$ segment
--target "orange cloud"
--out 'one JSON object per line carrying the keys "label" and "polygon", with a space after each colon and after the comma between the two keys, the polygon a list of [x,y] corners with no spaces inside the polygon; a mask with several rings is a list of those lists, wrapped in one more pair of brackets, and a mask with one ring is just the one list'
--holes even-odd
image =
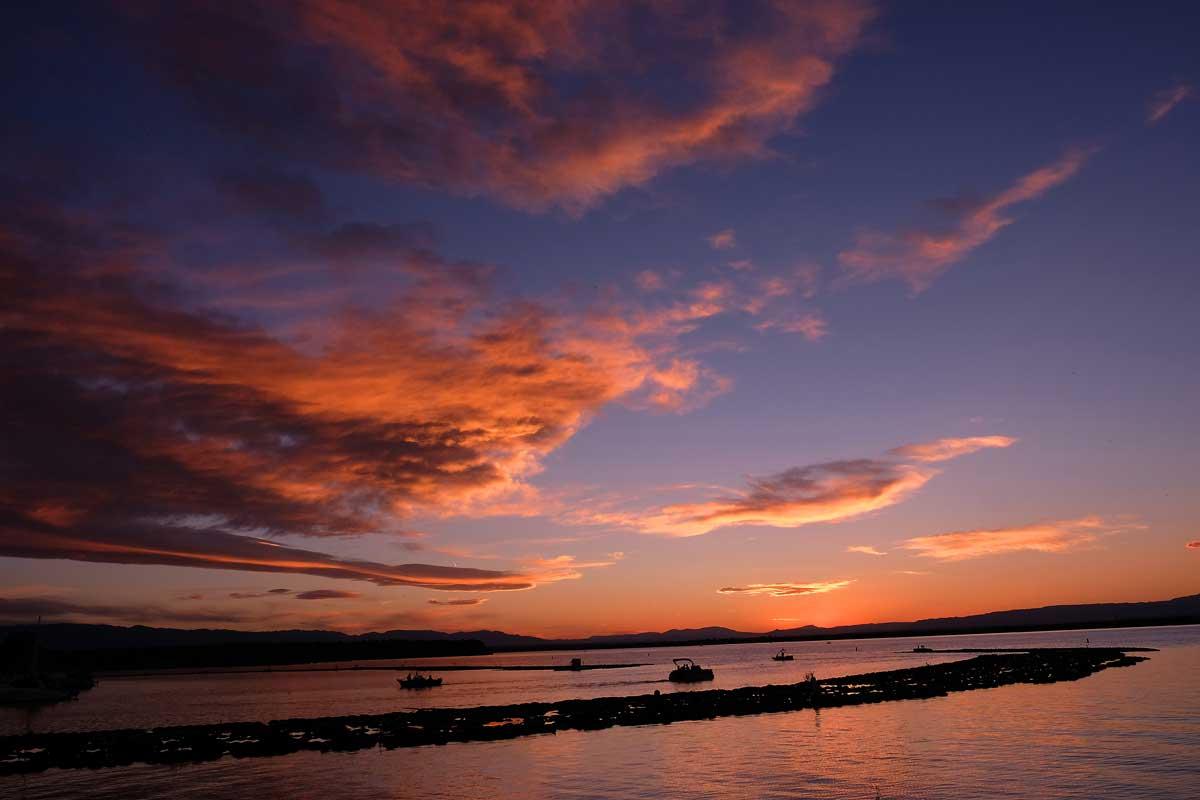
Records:
{"label": "orange cloud", "polygon": [[1194,95],[1194,89],[1189,85],[1181,83],[1156,93],[1150,102],[1147,111],[1147,125],[1154,125],[1158,123],[1168,115],[1180,103]]}
{"label": "orange cloud", "polygon": [[1186,547],[1190,549],[1200,549],[1200,540],[1196,540],[1186,543]]}
{"label": "orange cloud", "polygon": [[480,605],[486,602],[486,598],[456,598],[458,599],[444,600],[431,599],[426,602],[431,605],[460,607],[463,606],[475,606]]}
{"label": "orange cloud", "polygon": [[745,586],[736,586],[724,587],[717,590],[719,594],[733,595],[737,594],[746,595],[759,595],[775,597],[795,597],[829,592],[845,588],[851,584],[850,580],[837,581],[797,583],[750,584]]}
{"label": "orange cloud", "polygon": [[900,458],[928,463],[948,460],[989,448],[1006,448],[1016,443],[1017,439],[1005,436],[994,435],[962,438],[946,438],[924,443],[912,444],[892,449],[889,453]]}
{"label": "orange cloud", "polygon": [[1013,206],[1035,199],[1074,176],[1095,151],[1091,149],[1072,149],[1058,160],[1026,175],[1002,192],[982,201],[956,204],[963,207],[954,223],[946,229],[913,229],[894,234],[867,230],[859,234],[854,247],[839,253],[839,261],[851,281],[869,282],[892,278],[904,280],[914,292],[923,291],[940,275],[989,240],[1015,220],[1005,212]]}
{"label": "orange cloud", "polygon": [[[726,161],[767,156],[769,139],[788,130],[816,103],[840,59],[857,46],[876,11],[860,0],[794,3],[783,0],[749,0],[735,9],[714,5],[692,8],[682,17],[675,3],[617,4],[596,0],[478,0],[436,5],[416,0],[316,1],[294,4],[250,2],[219,8],[208,3],[132,4],[130,39],[159,75],[180,89],[221,124],[269,149],[337,168],[362,171],[374,177],[488,194],[525,208],[560,206],[576,213],[627,187],[642,185],[668,169],[701,161]],[[649,68],[672,78],[660,85],[643,80]]]}
{"label": "orange cloud", "polygon": [[846,552],[870,555],[875,556],[884,556],[888,554],[872,546],[864,545],[855,545],[846,547]]}
{"label": "orange cloud", "polygon": [[574,556],[564,555],[548,558],[538,557],[527,559],[524,563],[525,571],[538,577],[541,582],[551,582],[563,580],[574,580],[582,577],[581,570],[607,567],[612,566],[623,558],[623,553],[611,553],[607,559],[587,562],[577,560]]}
{"label": "orange cloud", "polygon": [[[749,293],[781,294],[751,277],[702,283],[647,304],[620,299],[604,307],[579,308],[558,300],[535,302],[495,294],[490,265],[447,260],[436,253],[423,226],[348,224],[297,237],[298,265],[266,266],[259,278],[351,272],[384,263],[392,283],[377,292],[376,305],[347,314],[306,309],[302,328],[275,329],[241,320],[179,290],[161,268],[162,243],[142,236],[122,220],[54,213],[35,203],[38,218],[11,214],[0,234],[0,343],[6,358],[0,381],[10,428],[5,455],[9,478],[0,489],[0,555],[311,574],[381,583],[484,591],[525,588],[582,567],[559,564],[544,572],[458,572],[432,565],[353,562],[316,550],[284,547],[270,538],[387,534],[410,537],[405,521],[412,514],[538,514],[553,505],[529,482],[545,460],[609,402],[664,411],[684,411],[729,388],[730,381],[681,351],[680,338],[719,314],[742,313]],[[226,298],[248,284],[251,267],[201,273],[210,290]],[[306,216],[309,201],[291,209],[276,191],[246,191],[255,202],[281,205],[280,214]]]}
{"label": "orange cloud", "polygon": [[1146,526],[1130,523],[1120,524],[1106,521],[1099,517],[1091,516],[1078,519],[1034,524],[1010,528],[971,530],[911,538],[902,543],[901,547],[915,551],[918,555],[946,561],[955,561],[1023,551],[1048,552],[1063,552],[1093,543],[1102,535],[1142,528]]}

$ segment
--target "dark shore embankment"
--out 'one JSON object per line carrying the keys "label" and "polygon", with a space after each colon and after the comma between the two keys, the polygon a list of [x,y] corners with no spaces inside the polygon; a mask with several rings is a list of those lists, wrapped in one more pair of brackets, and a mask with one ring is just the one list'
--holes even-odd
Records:
{"label": "dark shore embankment", "polygon": [[129,730],[35,734],[0,737],[0,775],[35,772],[53,768],[109,768],[141,763],[164,764],[210,761],[226,756],[245,757],[281,755],[304,750],[337,751],[443,744],[455,741],[499,740],[560,730],[590,730],[629,725],[664,724],[679,721],[936,697],[949,693],[1021,683],[1046,683],[1080,679],[1107,668],[1131,665],[1143,660],[1116,648],[1034,650],[1022,653],[987,654],[956,662],[792,684],[501,706],[435,709],[381,714]]}

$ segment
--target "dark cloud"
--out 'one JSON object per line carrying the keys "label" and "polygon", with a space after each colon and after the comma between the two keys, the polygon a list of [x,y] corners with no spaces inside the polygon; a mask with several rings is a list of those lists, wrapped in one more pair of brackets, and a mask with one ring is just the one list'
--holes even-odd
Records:
{"label": "dark cloud", "polygon": [[96,619],[119,622],[156,624],[173,623],[243,623],[254,618],[249,616],[223,611],[183,610],[142,604],[122,605],[79,603],[65,599],[42,597],[8,598],[0,597],[0,621],[16,624],[23,624],[35,621],[40,617],[49,620],[91,620]]}
{"label": "dark cloud", "polygon": [[360,597],[360,593],[338,590],[311,590],[296,594],[294,599],[303,600],[344,599],[351,599]]}
{"label": "dark cloud", "polygon": [[169,523],[155,524],[116,520],[117,526],[107,527],[91,518],[87,520],[61,518],[52,520],[53,512],[37,508],[22,515],[5,510],[0,516],[0,554],[13,557],[66,559],[100,563],[149,564],[299,574],[366,581],[382,585],[404,585],[452,591],[494,591],[532,588],[540,575],[420,564],[391,565],[359,560],[340,559],[321,552],[285,546],[257,538],[232,534],[215,528],[190,528]]}
{"label": "dark cloud", "polygon": [[479,605],[486,602],[486,598],[461,598],[463,599],[441,600],[431,599],[427,601],[430,605],[449,606],[468,606]]}
{"label": "dark cloud", "polygon": [[222,173],[215,178],[215,184],[220,193],[232,202],[236,210],[283,221],[308,223],[320,221],[327,214],[322,192],[312,180],[303,175],[263,168],[250,171],[233,171]]}
{"label": "dark cloud", "polygon": [[272,589],[261,592],[235,592],[229,593],[228,597],[235,599],[253,599],[266,598],[279,595],[288,594],[292,591],[288,589]]}
{"label": "dark cloud", "polygon": [[317,255],[340,266],[356,266],[372,260],[389,260],[410,270],[420,265],[416,258],[419,253],[424,253],[426,260],[436,258],[428,251],[436,244],[432,226],[427,223],[383,224],[358,222],[344,224],[325,232],[310,235],[301,241],[304,246]]}

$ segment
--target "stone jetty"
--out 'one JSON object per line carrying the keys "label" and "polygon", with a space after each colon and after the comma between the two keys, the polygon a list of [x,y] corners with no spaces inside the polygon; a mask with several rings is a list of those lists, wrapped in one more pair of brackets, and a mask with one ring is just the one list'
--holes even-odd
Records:
{"label": "stone jetty", "polygon": [[1088,649],[1049,649],[986,654],[960,661],[822,680],[812,678],[796,684],[763,686],[468,708],[443,708],[379,714],[125,730],[47,733],[0,737],[0,776],[33,772],[54,768],[113,768],[137,763],[176,764],[220,759],[282,755],[304,750],[335,751],[439,745],[451,742],[498,740],[565,730],[593,730],[619,726],[665,724],[680,721],[937,697],[950,693],[1022,683],[1038,684],[1081,679],[1107,668],[1129,666],[1145,659],[1120,649],[1092,648]]}

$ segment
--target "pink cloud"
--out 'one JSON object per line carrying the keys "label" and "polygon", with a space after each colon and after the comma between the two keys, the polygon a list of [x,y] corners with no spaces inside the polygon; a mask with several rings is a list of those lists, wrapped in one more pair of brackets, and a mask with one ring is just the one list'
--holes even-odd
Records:
{"label": "pink cloud", "polygon": [[[697,502],[680,502],[639,510],[624,510],[614,503],[595,505],[576,503],[573,509],[560,516],[565,523],[630,528],[642,533],[682,537],[702,535],[726,526],[759,525],[782,528],[797,528],[819,523],[840,522],[887,508],[906,499],[939,473],[919,460],[915,465],[891,458],[862,458],[794,467],[772,475],[750,479],[748,487],[740,491],[728,491],[714,498]],[[976,446],[939,451],[937,461],[944,461],[994,444],[983,443]],[[907,452],[907,448],[896,448],[889,453]],[[916,450],[927,456],[929,451]]]}
{"label": "pink cloud", "polygon": [[889,453],[900,458],[929,463],[947,460],[970,454],[984,449],[1009,447],[1016,443],[1017,439],[1008,436],[992,435],[961,438],[946,438],[924,443],[912,444],[892,449]]}
{"label": "pink cloud", "polygon": [[967,204],[950,226],[943,229],[912,229],[893,234],[876,231],[865,231],[859,234],[853,248],[839,252],[839,262],[850,280],[862,283],[894,278],[906,281],[914,293],[923,291],[940,275],[991,239],[1015,220],[1006,212],[1013,206],[1033,200],[1073,177],[1096,150],[1092,149],[1072,149],[1058,160],[1022,177],[1007,189],[982,201]]}
{"label": "pink cloud", "polygon": [[736,246],[736,235],[734,229],[728,228],[706,237],[709,244],[713,249],[720,250],[726,250],[731,249]]}
{"label": "pink cloud", "polygon": [[796,316],[777,318],[769,318],[754,325],[755,329],[763,332],[770,331],[797,334],[802,336],[810,342],[816,342],[828,335],[828,324],[824,318],[814,313],[810,313]]}
{"label": "pink cloud", "polygon": [[635,280],[637,287],[643,291],[656,291],[664,289],[666,284],[663,277],[660,273],[653,270],[643,270],[636,275]]}
{"label": "pink cloud", "polygon": [[1189,85],[1181,83],[1156,93],[1150,102],[1147,111],[1147,124],[1154,125],[1162,121],[1176,106],[1195,95],[1194,88]]}

